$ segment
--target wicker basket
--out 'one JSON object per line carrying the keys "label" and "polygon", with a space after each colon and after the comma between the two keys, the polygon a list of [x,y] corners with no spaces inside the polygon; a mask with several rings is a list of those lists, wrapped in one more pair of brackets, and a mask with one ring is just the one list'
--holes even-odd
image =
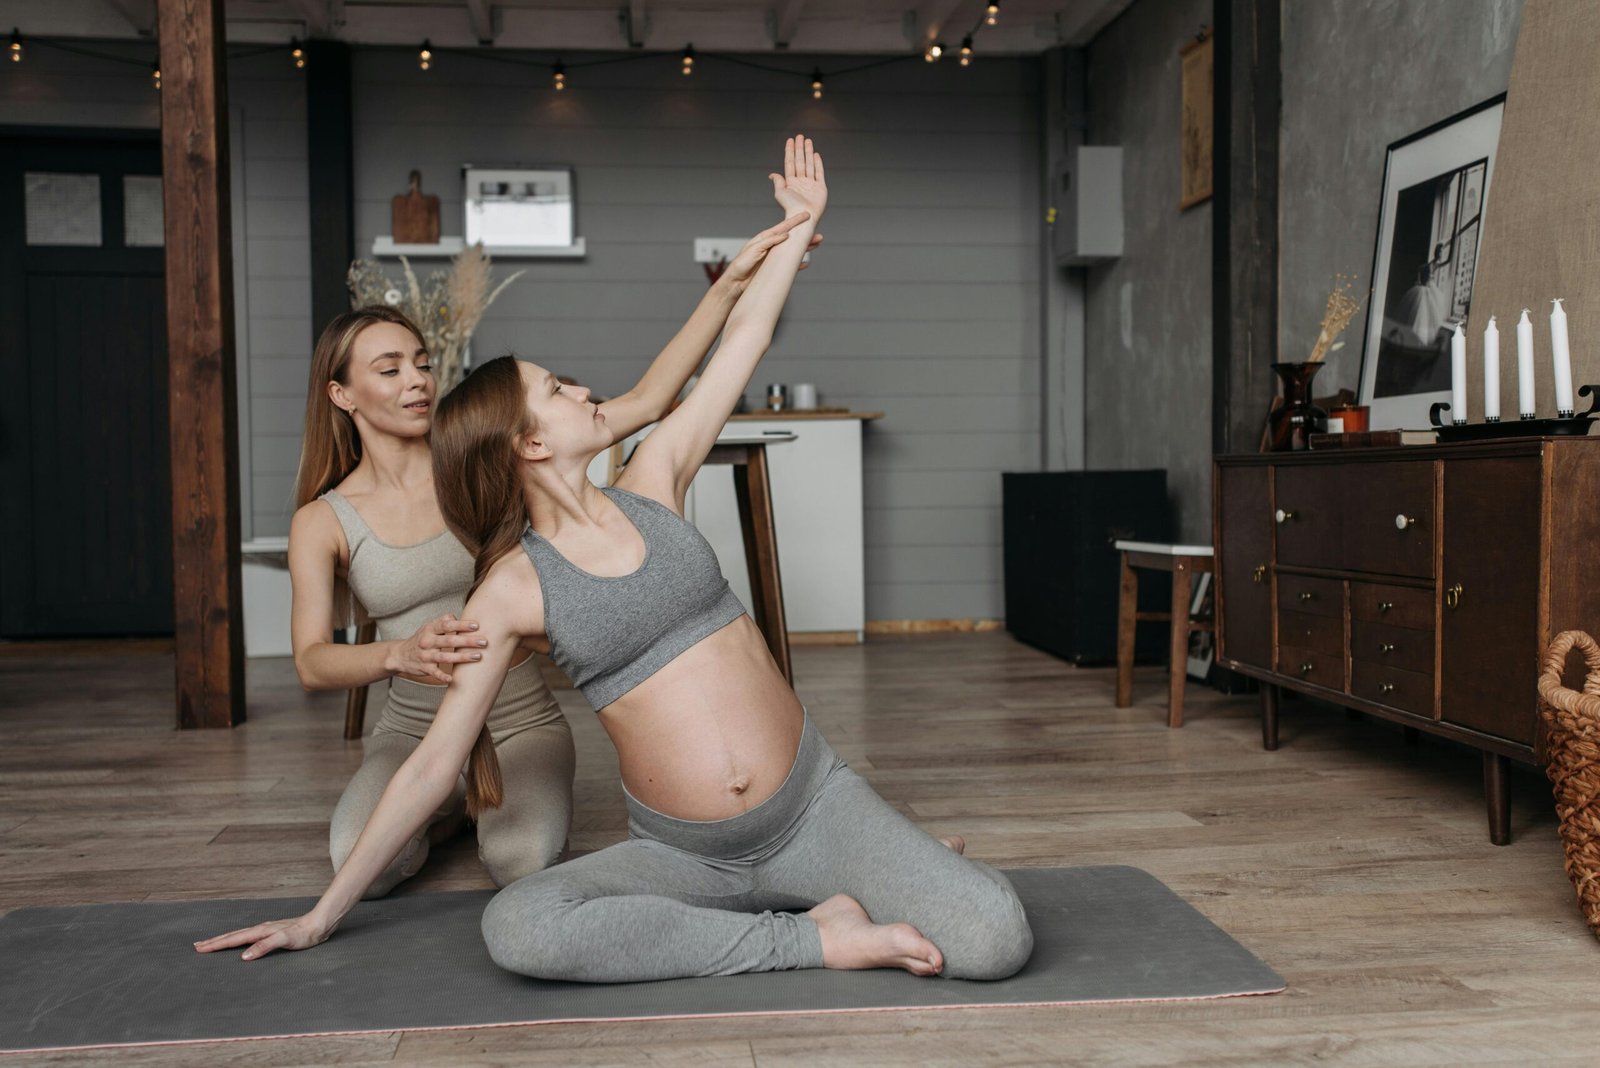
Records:
{"label": "wicker basket", "polygon": [[[1541,718],[1546,732],[1547,773],[1552,783],[1565,859],[1564,867],[1576,890],[1581,911],[1592,932],[1600,938],[1600,644],[1583,631],[1566,631],[1555,637],[1544,655],[1538,685]],[[1575,647],[1583,653],[1588,670],[1582,694],[1562,686],[1562,673],[1568,656]]]}

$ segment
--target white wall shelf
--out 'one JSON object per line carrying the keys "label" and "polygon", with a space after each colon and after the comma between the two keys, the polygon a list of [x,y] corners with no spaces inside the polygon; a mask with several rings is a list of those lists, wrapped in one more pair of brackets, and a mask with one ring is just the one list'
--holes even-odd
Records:
{"label": "white wall shelf", "polygon": [[[416,258],[438,258],[453,257],[465,249],[465,240],[460,237],[444,237],[436,244],[397,244],[390,235],[380,235],[373,240],[372,255],[378,257],[404,256]],[[486,254],[493,258],[511,259],[528,258],[583,258],[586,254],[586,240],[579,236],[571,246],[511,246],[486,248]]]}

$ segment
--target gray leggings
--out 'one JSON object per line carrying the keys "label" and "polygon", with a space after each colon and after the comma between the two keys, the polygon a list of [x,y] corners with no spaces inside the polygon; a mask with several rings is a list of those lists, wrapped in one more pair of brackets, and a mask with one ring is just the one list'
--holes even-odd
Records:
{"label": "gray leggings", "polygon": [[[571,821],[575,752],[569,726],[539,672],[533,656],[510,670],[487,720],[502,773],[504,804],[481,814],[476,824],[480,857],[496,885],[502,887],[555,863],[564,847]],[[388,704],[364,745],[365,757],[337,804],[330,824],[330,854],[336,872],[343,865],[396,771],[419,745],[447,688],[397,678],[391,681]],[[431,847],[454,834],[465,822],[465,780],[461,777],[453,794],[365,892],[366,899],[381,897],[421,869]]]}
{"label": "gray leggings", "polygon": [[822,945],[814,920],[795,913],[840,892],[857,899],[875,923],[909,922],[941,949],[946,978],[1001,979],[1016,973],[1028,959],[1034,941],[1021,904],[1008,881],[991,867],[955,854],[893,809],[840,760],[808,720],[793,769],[779,791],[756,808],[723,821],[678,821],[629,798],[629,840],[522,879],[500,891],[487,908],[481,924],[491,957],[507,970],[538,978],[594,982],[627,982],[823,966]]}

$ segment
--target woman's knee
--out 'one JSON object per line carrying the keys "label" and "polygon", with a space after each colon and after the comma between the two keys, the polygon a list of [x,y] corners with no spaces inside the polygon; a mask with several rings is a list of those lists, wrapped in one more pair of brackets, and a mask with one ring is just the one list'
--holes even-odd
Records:
{"label": "woman's knee", "polygon": [[961,940],[965,943],[956,954],[946,953],[945,977],[985,980],[1005,979],[1019,972],[1031,956],[1034,938],[1023,907],[1014,890],[1006,883],[995,888],[974,912],[969,937]]}
{"label": "woman's knee", "polygon": [[567,940],[561,937],[561,929],[566,916],[582,899],[557,885],[535,881],[519,882],[500,891],[487,905],[481,921],[482,934],[491,959],[501,968],[533,978],[566,979],[575,971],[566,951]]}
{"label": "woman's knee", "polygon": [[497,833],[485,835],[480,826],[479,857],[497,887],[505,888],[522,879],[552,866],[557,862],[565,844],[565,837],[548,828],[539,828],[536,833],[521,835]]}

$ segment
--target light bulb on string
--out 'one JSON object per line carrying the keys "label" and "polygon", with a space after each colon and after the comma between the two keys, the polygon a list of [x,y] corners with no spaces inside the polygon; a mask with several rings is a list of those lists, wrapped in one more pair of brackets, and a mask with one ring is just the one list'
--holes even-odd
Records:
{"label": "light bulb on string", "polygon": [[553,86],[556,91],[564,91],[566,87],[566,77],[563,63],[558,62],[553,69]]}
{"label": "light bulb on string", "polygon": [[306,66],[306,57],[304,49],[297,38],[291,38],[291,55],[295,69],[304,69]]}
{"label": "light bulb on string", "polygon": [[936,61],[942,56],[944,49],[942,42],[932,42],[925,51],[924,57],[925,61],[931,63]]}
{"label": "light bulb on string", "polygon": [[813,99],[820,100],[823,95],[823,75],[819,68],[813,70],[811,85],[812,95]]}
{"label": "light bulb on string", "polygon": [[160,91],[162,87],[162,72],[158,58],[152,65],[152,71],[151,76],[153,88],[157,91]]}
{"label": "light bulb on string", "polygon": [[7,52],[9,59],[13,62],[20,62],[23,57],[23,44],[19,29],[14,28],[9,41]]}
{"label": "light bulb on string", "polygon": [[959,51],[959,63],[962,67],[966,67],[971,64],[973,52],[971,35],[963,38]]}
{"label": "light bulb on string", "polygon": [[682,57],[682,74],[687,76],[692,74],[695,61],[695,53],[692,43],[685,47]]}
{"label": "light bulb on string", "polygon": [[430,40],[425,39],[419,49],[418,57],[420,70],[426,71],[430,69],[433,57]]}
{"label": "light bulb on string", "polygon": [[990,0],[986,7],[984,21],[985,25],[992,26],[996,25],[1000,12],[1000,6],[997,0]]}

